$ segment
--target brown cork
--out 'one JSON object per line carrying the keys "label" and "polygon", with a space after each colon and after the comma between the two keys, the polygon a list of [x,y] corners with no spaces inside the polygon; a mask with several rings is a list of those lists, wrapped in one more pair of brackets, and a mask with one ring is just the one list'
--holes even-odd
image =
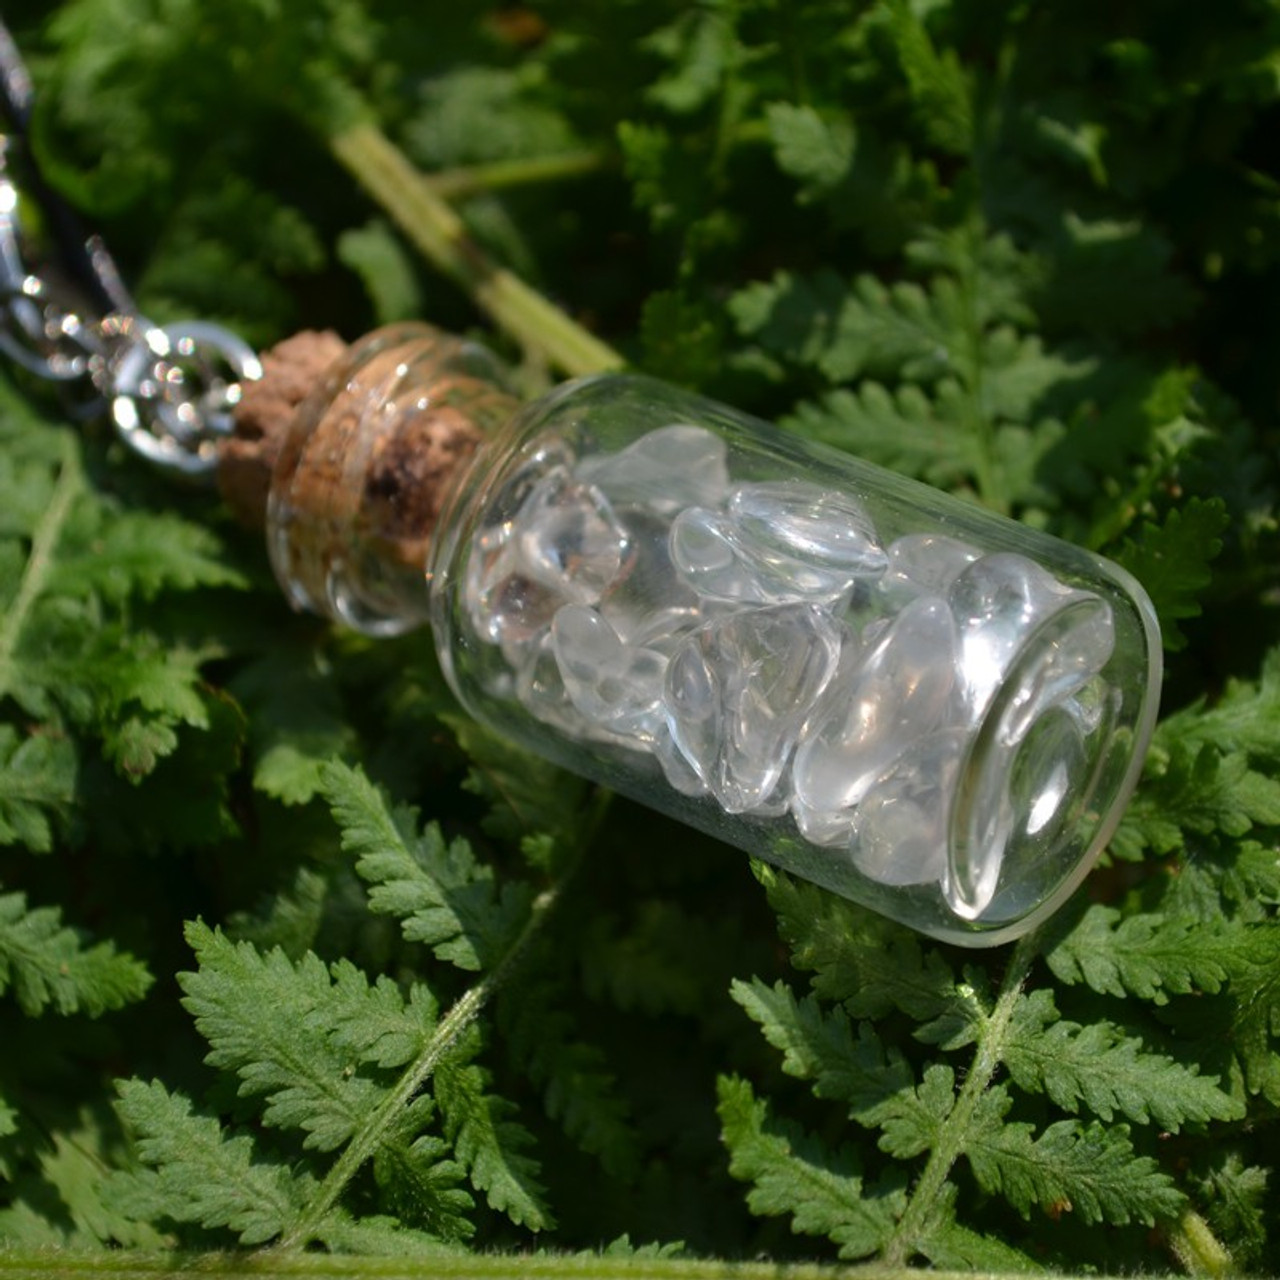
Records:
{"label": "brown cork", "polygon": [[218,482],[221,494],[235,515],[251,528],[265,525],[267,499],[272,475],[297,408],[320,384],[327,370],[347,351],[347,344],[333,331],[302,331],[262,354],[263,377],[243,385],[241,400],[235,411],[235,434],[220,444]]}
{"label": "brown cork", "polygon": [[417,599],[430,540],[446,499],[483,437],[512,416],[517,402],[495,384],[496,368],[480,349],[426,325],[391,326],[361,339],[321,371],[319,335],[300,335],[271,354],[259,395],[246,395],[235,441],[228,448],[223,489],[233,488],[236,508],[266,510],[266,494],[259,498],[261,470],[270,461],[271,549],[278,576],[296,604],[362,625],[399,612],[398,598]]}

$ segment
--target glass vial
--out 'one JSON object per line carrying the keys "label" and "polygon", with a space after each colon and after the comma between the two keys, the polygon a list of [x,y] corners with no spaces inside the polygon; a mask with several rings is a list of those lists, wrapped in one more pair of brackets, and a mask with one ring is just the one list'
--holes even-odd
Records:
{"label": "glass vial", "polygon": [[[1137,780],[1155,719],[1161,671],[1159,631],[1149,599],[1130,575],[1099,557],[854,458],[797,439],[730,409],[647,378],[612,374],[569,383],[521,410],[490,386],[490,398],[462,379],[489,421],[432,500],[431,528],[391,557],[363,531],[331,536],[343,549],[320,574],[308,557],[272,550],[294,599],[371,630],[397,630],[428,614],[445,676],[470,714],[536,753],[929,935],[973,947],[1006,941],[1046,918],[1076,887],[1110,836]],[[354,453],[378,446],[351,442],[379,429],[384,410],[368,408],[347,442]],[[402,353],[390,384],[404,403],[413,362]],[[288,529],[276,523],[270,537],[287,545]]]}

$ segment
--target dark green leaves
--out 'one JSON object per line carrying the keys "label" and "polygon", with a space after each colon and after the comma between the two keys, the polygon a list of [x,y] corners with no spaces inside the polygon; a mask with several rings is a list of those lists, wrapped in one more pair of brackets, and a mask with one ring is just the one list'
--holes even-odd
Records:
{"label": "dark green leaves", "polygon": [[906,1197],[900,1187],[881,1189],[878,1193],[866,1194],[855,1149],[846,1145],[833,1155],[822,1150],[819,1144],[792,1124],[771,1120],[766,1103],[756,1099],[748,1082],[727,1078],[720,1082],[720,1115],[733,1176],[753,1184],[747,1201],[754,1214],[790,1217],[795,1232],[828,1237],[838,1245],[841,1258],[864,1258],[882,1249]]}
{"label": "dark green leaves", "polygon": [[11,991],[23,1011],[33,1016],[48,1008],[63,1015],[81,1011],[95,1016],[143,998],[152,980],[144,965],[127,954],[119,954],[111,943],[88,944],[81,934],[63,924],[58,907],[29,907],[23,893],[0,894],[0,997]]}
{"label": "dark green leaves", "polygon": [[326,794],[344,830],[344,848],[355,856],[357,872],[372,886],[369,904],[374,911],[398,917],[406,939],[430,946],[438,957],[469,971],[491,967],[527,916],[532,894],[515,882],[498,889],[492,869],[477,862],[467,842],[458,839],[447,846],[437,826],[430,825],[419,834],[416,830],[416,814],[407,810],[391,812],[363,774],[334,766],[323,771]]}

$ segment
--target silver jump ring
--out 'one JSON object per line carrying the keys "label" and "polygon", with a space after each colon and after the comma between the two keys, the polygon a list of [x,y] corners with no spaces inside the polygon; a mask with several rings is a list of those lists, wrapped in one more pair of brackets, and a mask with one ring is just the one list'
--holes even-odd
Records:
{"label": "silver jump ring", "polygon": [[252,348],[235,334],[212,322],[188,321],[161,327],[149,327],[121,353],[111,369],[111,413],[119,435],[130,448],[153,463],[193,478],[210,475],[217,466],[217,441],[233,432],[232,411],[239,400],[242,383],[261,377],[261,363]]}

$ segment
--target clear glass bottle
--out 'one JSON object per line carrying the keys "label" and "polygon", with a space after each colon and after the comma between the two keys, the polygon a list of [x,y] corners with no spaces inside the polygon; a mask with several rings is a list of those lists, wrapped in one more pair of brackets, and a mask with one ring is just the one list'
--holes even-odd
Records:
{"label": "clear glass bottle", "polygon": [[[369,539],[355,538],[366,559],[342,553],[300,591],[283,501],[273,501],[273,562],[294,599],[373,630],[397,630],[428,615],[445,675],[469,713],[532,751],[934,937],[974,947],[1006,941],[1046,918],[1079,883],[1114,830],[1141,768],[1156,714],[1162,659],[1155,613],[1143,590],[1125,571],[1095,555],[854,458],[790,436],[736,411],[642,376],[606,375],[574,381],[525,407],[471,385],[490,376],[460,343],[444,360],[440,397],[463,388],[485,417],[476,439],[429,503],[432,520],[396,549],[393,593]],[[430,361],[396,360],[392,401],[432,404]],[[366,406],[362,429],[347,434],[353,456],[387,420],[387,410]],[[298,476],[286,459],[275,480],[283,493]]]}

